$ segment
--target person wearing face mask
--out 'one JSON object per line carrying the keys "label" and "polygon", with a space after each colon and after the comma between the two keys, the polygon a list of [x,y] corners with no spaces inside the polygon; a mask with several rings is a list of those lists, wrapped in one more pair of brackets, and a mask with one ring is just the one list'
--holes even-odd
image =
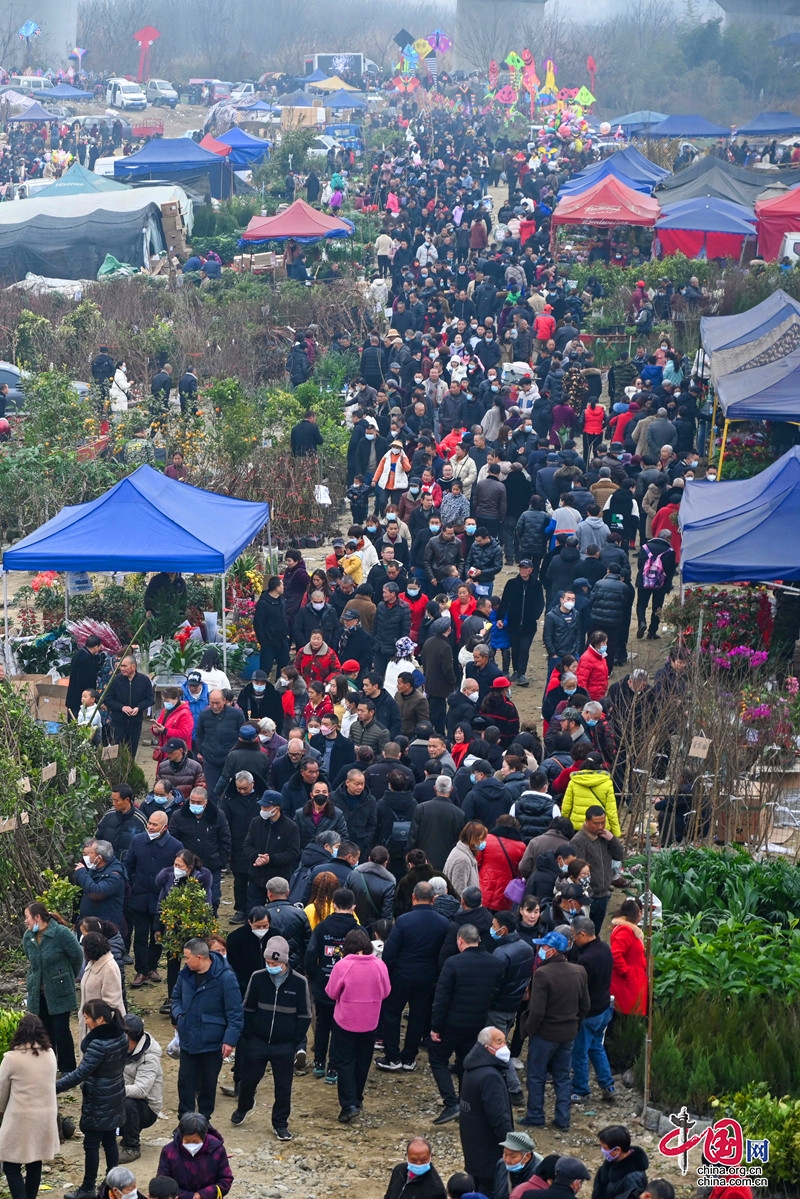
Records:
{"label": "person wearing face mask", "polygon": [[530,1181],[534,1176],[534,1172],[543,1159],[536,1151],[536,1145],[526,1133],[515,1131],[509,1133],[501,1144],[503,1151],[502,1160],[498,1163],[495,1179],[494,1199],[507,1199],[512,1190],[516,1189],[519,1195],[524,1194]]}
{"label": "person wearing face mask", "polygon": [[464,1075],[461,1087],[459,1129],[465,1168],[474,1178],[476,1192],[493,1197],[497,1166],[502,1157],[501,1145],[513,1127],[512,1111],[505,1077],[511,1054],[503,1030],[490,1026],[479,1031],[476,1043],[464,1059]]}
{"label": "person wearing face mask", "polygon": [[[456,446],[455,453],[451,460],[453,468],[453,478],[459,480],[462,486],[463,493],[468,501],[471,497],[473,488],[476,483],[478,471],[475,461],[469,456],[470,445],[462,441]],[[480,405],[480,416],[473,422],[464,422],[468,428],[474,423],[479,423],[484,411],[483,404],[478,401],[474,401]]]}
{"label": "person wearing face mask", "polygon": [[528,1103],[525,1117],[520,1123],[532,1127],[545,1125],[544,1099],[547,1074],[551,1070],[556,1094],[554,1124],[566,1132],[570,1125],[571,1073],[572,1050],[578,1031],[590,1008],[587,975],[583,967],[567,961],[566,955],[570,947],[567,938],[561,933],[553,931],[534,941],[538,948],[539,967],[533,973],[526,1027],[529,1038],[527,1069]]}
{"label": "person wearing face mask", "polygon": [[151,729],[151,734],[157,738],[157,747],[153,752],[154,759],[160,762],[165,755],[164,747],[168,741],[174,737],[180,738],[189,744],[194,733],[194,718],[189,705],[184,698],[181,687],[167,687],[162,690],[163,707]]}
{"label": "person wearing face mask", "polygon": [[267,882],[276,875],[287,879],[291,878],[300,861],[300,842],[299,831],[295,822],[282,814],[280,793],[268,790],[259,799],[259,815],[252,820],[244,842],[243,851],[248,861],[248,880],[247,899],[249,908],[264,904],[267,898]]}
{"label": "person wearing face mask", "polygon": [[556,887],[559,882],[566,879],[569,863],[576,858],[575,850],[566,841],[555,850],[545,850],[537,856],[535,868],[530,876],[525,892],[542,899],[550,899],[553,895]]}
{"label": "person wearing face mask", "polygon": [[591,700],[600,700],[608,693],[609,664],[607,659],[608,651],[608,635],[604,632],[599,630],[591,634],[586,651],[579,658],[577,670],[578,685],[587,692]]}
{"label": "person wearing face mask", "polygon": [[109,841],[94,838],[86,842],[81,862],[76,864],[73,881],[82,891],[79,909],[79,916],[93,916],[113,922],[118,928],[126,929],[124,906],[127,877],[123,864],[115,855],[114,849]]}
{"label": "person wearing face mask", "polygon": [[432,1163],[432,1148],[430,1143],[425,1137],[414,1137],[407,1144],[405,1159],[393,1168],[384,1199],[446,1199],[446,1190],[441,1178]]}
{"label": "person wearing face mask", "polygon": [[270,718],[277,723],[282,720],[282,709],[280,699],[266,672],[262,670],[255,670],[251,679],[241,690],[237,698],[237,706],[243,711],[247,723],[257,725],[260,719]]}
{"label": "person wearing face mask", "polygon": [[222,1197],[229,1192],[233,1183],[233,1176],[222,1137],[211,1129],[207,1117],[195,1112],[186,1112],[181,1118],[170,1143],[162,1148],[159,1160],[157,1174],[171,1178],[177,1183],[179,1198],[186,1199],[188,1195],[214,1194],[218,1190]]}
{"label": "person wearing face mask", "polygon": [[213,879],[212,893],[215,912],[220,902],[222,869],[229,866],[231,851],[231,834],[227,819],[216,803],[209,799],[207,791],[202,788],[195,788],[187,801],[171,819],[169,826],[170,832],[180,840],[184,846],[199,856],[210,871]]}
{"label": "person wearing face mask", "polygon": [[463,827],[459,839],[445,861],[443,871],[457,893],[463,895],[467,888],[472,887],[479,889],[480,885],[477,857],[485,849],[488,830],[485,825],[476,820],[469,820]]}
{"label": "person wearing face mask", "polygon": [[624,1194],[641,1194],[647,1187],[648,1156],[641,1147],[632,1145],[630,1132],[624,1125],[616,1124],[602,1129],[597,1134],[603,1161],[596,1174],[592,1192],[592,1199],[613,1199]]}
{"label": "person wearing face mask", "polygon": [[583,644],[583,636],[580,618],[575,611],[575,591],[566,590],[559,593],[558,602],[546,612],[543,630],[543,641],[548,656],[546,677],[548,681],[553,669],[560,664],[562,658],[568,654],[576,656],[582,652]]}
{"label": "person wearing face mask", "polygon": [[574,943],[578,951],[578,962],[586,969],[590,1002],[589,1012],[577,1035],[572,1054],[572,1102],[582,1102],[590,1097],[589,1061],[593,1064],[603,1101],[615,1102],[615,1086],[604,1043],[606,1029],[611,1021],[614,1009],[611,994],[611,983],[613,964],[612,952],[608,944],[597,937],[593,922],[588,917],[580,916],[572,921]]}
{"label": "person wearing face mask", "polygon": [[22,949],[29,963],[26,978],[26,1005],[28,1013],[41,1017],[58,1059],[58,1068],[61,1073],[74,1069],[76,1064],[74,1044],[69,1026],[70,1013],[78,1008],[74,984],[83,966],[83,955],[78,941],[71,929],[54,917],[42,903],[34,902],[26,907],[24,913],[25,932],[22,941]]}
{"label": "person wearing face mask", "polygon": [[161,946],[156,936],[159,925],[157,912],[159,891],[157,880],[161,872],[168,869],[184,845],[168,831],[168,816],[165,810],[156,810],[149,816],[146,832],[133,836],[126,861],[129,885],[128,912],[132,926],[135,976],[130,985],[136,989],[148,982],[160,983],[161,979],[157,969],[161,955]]}
{"label": "person wearing face mask", "polygon": [[[158,891],[158,910],[160,914],[163,902],[175,886],[183,886],[188,878],[195,878],[204,889],[206,902],[211,908],[213,879],[210,871],[202,865],[202,860],[188,849],[182,849],[176,854],[173,864],[160,871],[155,880]],[[167,963],[167,997],[159,1009],[161,1014],[169,1014],[171,1010],[170,995],[177,979],[181,963],[179,958],[170,958]],[[156,937],[160,940],[165,930],[160,918],[155,924]]]}
{"label": "person wearing face mask", "polygon": [[150,816],[155,812],[164,812],[169,818],[183,802],[184,797],[177,788],[172,787],[162,779],[157,779],[141,804],[139,810],[149,822]]}
{"label": "person wearing face mask", "polygon": [[183,698],[189,706],[193,720],[193,730],[192,739],[187,744],[193,744],[193,739],[196,733],[198,719],[200,714],[209,704],[209,686],[203,681],[199,670],[192,670],[188,673],[187,678],[182,687],[182,694]]}
{"label": "person wearing face mask", "polygon": [[[188,754],[188,743],[180,738],[171,738],[163,746],[164,757],[159,763],[156,770],[156,781],[163,782],[169,792],[176,791],[185,799],[195,786],[205,786],[205,778],[202,765]],[[150,813],[144,805],[140,809],[147,818]]]}
{"label": "person wearing face mask", "polygon": [[[135,1175],[124,1165],[119,1165],[108,1171],[105,1180],[98,1190],[98,1199],[139,1199],[139,1193],[137,1189]],[[156,1199],[157,1192],[151,1192],[153,1199]],[[122,1161],[122,1150],[119,1155]]]}
{"label": "person wearing face mask", "polygon": [[[263,951],[270,933],[271,920],[267,908],[262,905],[256,905],[247,912],[246,922],[232,932],[227,939],[227,961],[236,976],[243,999],[244,998],[253,973],[263,969]],[[232,1088],[222,1088],[224,1094],[228,1094]],[[238,1095],[238,1088],[233,1092]],[[241,1076],[240,1070],[237,1077]]]}

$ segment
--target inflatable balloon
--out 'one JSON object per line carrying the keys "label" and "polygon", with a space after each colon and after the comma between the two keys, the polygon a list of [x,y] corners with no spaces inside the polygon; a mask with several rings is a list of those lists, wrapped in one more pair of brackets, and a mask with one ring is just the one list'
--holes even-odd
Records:
{"label": "inflatable balloon", "polygon": [[611,131],[611,126],[609,122],[602,122],[599,127],[599,131],[601,135],[606,136],[610,135]]}

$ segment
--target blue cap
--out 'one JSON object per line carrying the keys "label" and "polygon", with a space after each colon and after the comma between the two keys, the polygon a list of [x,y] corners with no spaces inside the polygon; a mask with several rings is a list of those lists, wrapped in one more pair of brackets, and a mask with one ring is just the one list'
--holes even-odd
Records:
{"label": "blue cap", "polygon": [[238,736],[241,741],[250,742],[255,741],[258,735],[258,731],[255,726],[248,724],[243,724],[239,729]]}
{"label": "blue cap", "polygon": [[563,934],[555,931],[551,931],[542,938],[538,939],[534,939],[533,944],[542,945],[553,948],[562,953],[566,952],[569,948],[569,942]]}
{"label": "blue cap", "polygon": [[282,795],[278,792],[273,790],[266,790],[261,796],[258,802],[260,806],[273,808],[276,807],[280,808]]}

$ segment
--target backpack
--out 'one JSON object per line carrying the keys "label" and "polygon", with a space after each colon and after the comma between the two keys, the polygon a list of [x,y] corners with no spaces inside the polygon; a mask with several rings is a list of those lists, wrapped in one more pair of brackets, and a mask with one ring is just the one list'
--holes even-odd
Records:
{"label": "backpack", "polygon": [[398,819],[394,813],[395,817],[386,847],[391,859],[404,860],[410,835],[411,819]]}
{"label": "backpack", "polygon": [[663,588],[666,584],[666,572],[662,563],[663,551],[654,557],[648,546],[644,546],[647,559],[642,569],[642,585],[644,589],[653,590]]}
{"label": "backpack", "polygon": [[293,905],[296,904],[303,904],[307,902],[306,893],[308,888],[313,867],[308,866],[299,865],[293,873],[289,883],[289,888],[288,903]]}

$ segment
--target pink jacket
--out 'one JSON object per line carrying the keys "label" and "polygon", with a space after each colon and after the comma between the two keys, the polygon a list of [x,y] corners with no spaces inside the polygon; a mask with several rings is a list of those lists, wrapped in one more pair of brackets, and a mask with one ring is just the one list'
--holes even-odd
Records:
{"label": "pink jacket", "polygon": [[350,954],[335,963],[326,987],[326,994],[335,1001],[334,1019],[341,1028],[353,1032],[373,1032],[378,1026],[382,1002],[388,995],[391,989],[387,967],[373,955]]}

